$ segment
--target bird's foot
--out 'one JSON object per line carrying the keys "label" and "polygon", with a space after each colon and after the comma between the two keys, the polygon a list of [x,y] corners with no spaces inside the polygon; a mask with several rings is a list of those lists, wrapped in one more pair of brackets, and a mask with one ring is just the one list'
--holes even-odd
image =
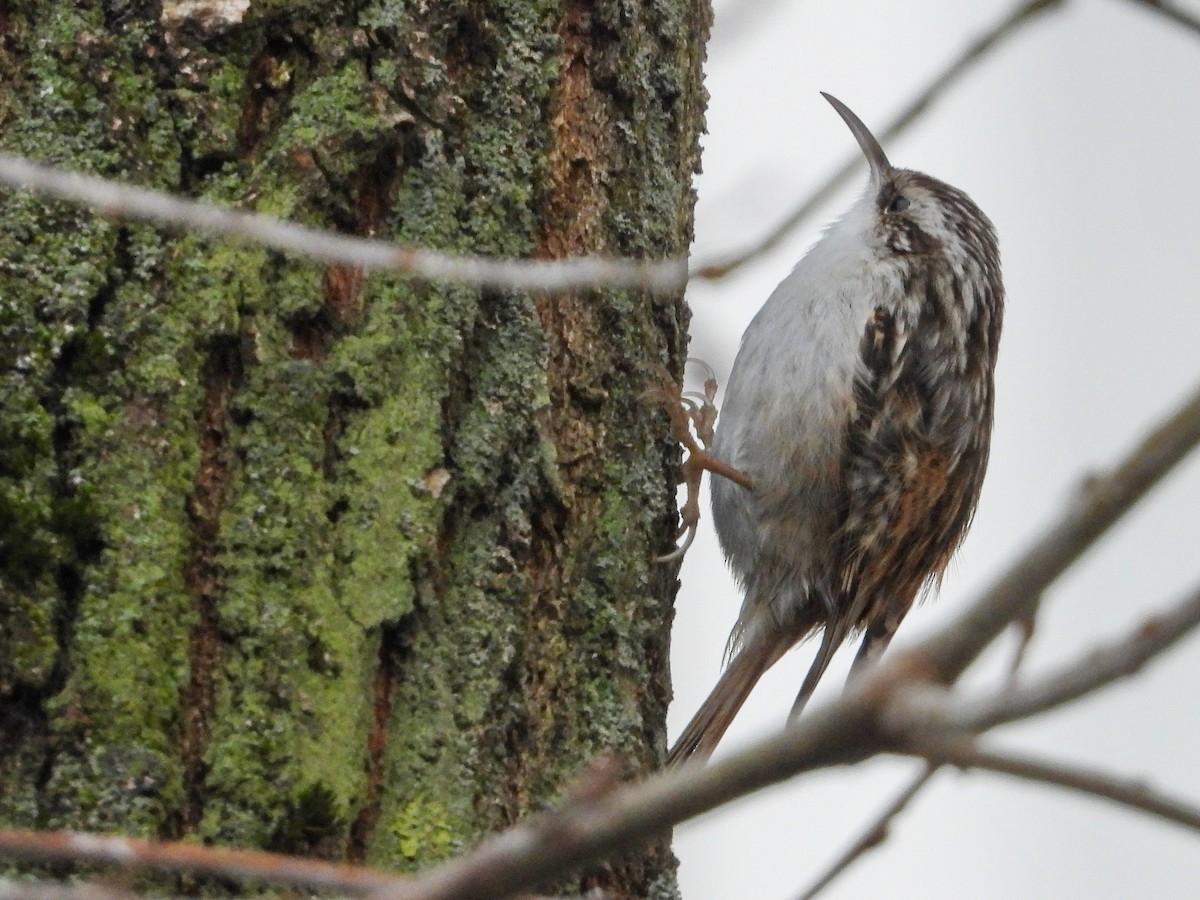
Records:
{"label": "bird's foot", "polygon": [[702,366],[706,375],[702,392],[685,392],[664,368],[659,368],[659,386],[648,391],[642,398],[661,404],[668,414],[672,436],[687,450],[687,457],[681,467],[680,482],[686,486],[686,499],[680,510],[680,525],[676,537],[684,539],[674,551],[656,558],[660,563],[680,559],[692,545],[700,519],[699,495],[703,472],[709,471],[733,481],[746,489],[753,489],[753,484],[746,474],[721,461],[710,452],[718,411],[714,401],[718,385],[713,368],[700,360],[690,357],[686,362]]}

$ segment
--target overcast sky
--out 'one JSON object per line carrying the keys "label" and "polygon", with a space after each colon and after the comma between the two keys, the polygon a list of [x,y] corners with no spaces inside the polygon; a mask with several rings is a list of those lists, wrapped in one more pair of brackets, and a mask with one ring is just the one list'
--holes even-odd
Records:
{"label": "overcast sky", "polygon": [[[992,461],[976,522],[936,601],[913,611],[896,641],[902,647],[945,619],[1000,570],[1067,501],[1087,474],[1110,466],[1154,422],[1200,383],[1200,37],[1129,0],[1077,0],[1036,19],[994,51],[886,152],[896,165],[924,170],[967,191],[995,222],[1000,236],[1008,299],[1000,358]],[[961,47],[1016,5],[992,0],[912,0],[903,4],[844,0],[718,0],[707,73],[711,95],[694,253],[699,258],[744,246],[785,215],[857,149],[847,128],[817,92],[836,94],[877,132]],[[831,898],[1194,898],[1200,895],[1200,841],[1188,832],[1092,799],[979,774],[944,772],[894,827],[892,837],[824,894]],[[868,766],[802,779],[675,830],[685,900],[790,900],[848,843],[914,770],[912,763],[877,761]],[[1200,581],[1200,459],[1192,459],[1048,594],[1026,669],[1031,675],[1135,624]],[[1069,710],[993,734],[994,745],[1111,769],[1200,803],[1200,642],[1193,638],[1138,677]],[[670,721],[674,737],[713,685],[740,600],[707,522],[683,567],[674,641],[675,700]],[[725,382],[742,330],[778,281],[866,183],[865,162],[860,179],[777,252],[722,283],[692,287],[692,354],[711,363]],[[724,752],[781,726],[813,652],[809,645],[791,653],[764,678],[727,736]],[[1003,666],[1010,641],[984,660],[976,677],[987,683]],[[840,689],[850,652],[835,661],[817,698]],[[1178,4],[1200,18],[1200,2]]]}

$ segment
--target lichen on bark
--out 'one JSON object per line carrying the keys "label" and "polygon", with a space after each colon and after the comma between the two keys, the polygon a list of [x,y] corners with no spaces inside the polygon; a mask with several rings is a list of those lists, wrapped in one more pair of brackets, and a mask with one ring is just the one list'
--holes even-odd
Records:
{"label": "lichen on bark", "polygon": [[[91,212],[8,193],[0,210],[0,517],[0,816],[7,825],[106,829],[345,857],[403,869],[426,865],[553,801],[591,756],[616,749],[635,773],[656,765],[663,747],[672,573],[652,562],[674,531],[674,454],[661,415],[641,400],[657,365],[680,368],[687,321],[682,299],[608,290],[547,297],[429,285],[96,218]],[[703,97],[700,76],[708,6],[694,3],[392,3],[251,5],[240,23],[160,20],[155,4],[43,3],[10,11],[0,38],[0,75],[10,87],[0,109],[0,146],[37,159],[352,233],[502,257],[558,257],[595,252],[657,259],[686,253]],[[581,875],[572,889],[606,886],[617,896],[673,896],[670,852],[664,847]]]}

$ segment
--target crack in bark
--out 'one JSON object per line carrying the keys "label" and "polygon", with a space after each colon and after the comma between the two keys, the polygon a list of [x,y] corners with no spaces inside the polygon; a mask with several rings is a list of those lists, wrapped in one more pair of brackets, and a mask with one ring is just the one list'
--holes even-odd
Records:
{"label": "crack in bark", "polygon": [[295,81],[290,70],[295,63],[294,57],[303,51],[296,45],[270,39],[248,66],[237,132],[237,153],[240,158],[247,159],[255,155],[272,127],[272,121],[286,106],[294,91]]}
{"label": "crack in bark", "polygon": [[201,375],[204,391],[199,424],[200,460],[191,496],[187,500],[187,512],[192,532],[192,549],[183,573],[185,586],[192,597],[198,618],[188,642],[189,676],[183,692],[181,750],[184,792],[181,826],[184,833],[196,831],[203,814],[207,763],[205,759],[215,707],[221,657],[218,603],[223,587],[220,565],[220,519],[226,505],[231,478],[232,452],[229,445],[230,403],[241,380],[242,366],[238,341],[227,338],[218,341],[210,352]]}
{"label": "crack in bark", "polygon": [[[347,835],[346,857],[350,861],[365,862],[379,817],[386,750],[396,680],[400,677],[404,629],[401,623],[382,624],[378,660],[372,686],[373,716],[366,748],[366,782],[356,815]],[[293,357],[320,362],[327,357],[335,341],[354,330],[363,313],[364,272],[358,268],[333,265],[326,267],[322,281],[323,303],[319,312],[307,320],[291,323]],[[354,234],[372,237],[386,229],[386,217],[396,182],[414,152],[408,131],[395,141],[386,141],[357,179]],[[329,396],[326,422],[323,431],[324,449],[322,471],[327,481],[336,482],[342,456],[338,445],[346,429],[348,416],[363,405],[357,397],[336,390]],[[334,525],[348,511],[348,502],[343,496],[332,503],[327,514]]]}
{"label": "crack in bark", "polygon": [[396,680],[402,670],[404,629],[401,623],[386,623],[381,628],[378,662],[372,687],[373,703],[373,721],[367,744],[366,784],[359,812],[350,827],[346,855],[348,862],[361,864],[366,861],[372,837],[379,818],[384,777],[384,761],[393,704]]}
{"label": "crack in bark", "polygon": [[[112,357],[99,328],[107,308],[132,269],[128,229],[117,230],[108,277],[89,300],[82,328],[64,332],[66,337],[39,396],[39,403],[51,418],[50,449],[53,465],[50,483],[52,510],[40,527],[46,537],[25,534],[23,550],[36,564],[41,574],[52,576],[59,597],[52,612],[56,649],[54,660],[44,678],[37,682],[16,681],[0,694],[0,772],[7,766],[23,766],[39,793],[52,779],[59,748],[50,737],[51,731],[45,703],[65,689],[70,675],[76,623],[87,587],[86,570],[99,558],[105,547],[102,519],[85,490],[81,492],[78,469],[87,451],[80,446],[80,423],[69,407],[66,397],[70,389],[94,390],[110,373]],[[45,747],[36,760],[27,750],[37,742]],[[31,580],[39,576],[32,571],[27,574]]]}

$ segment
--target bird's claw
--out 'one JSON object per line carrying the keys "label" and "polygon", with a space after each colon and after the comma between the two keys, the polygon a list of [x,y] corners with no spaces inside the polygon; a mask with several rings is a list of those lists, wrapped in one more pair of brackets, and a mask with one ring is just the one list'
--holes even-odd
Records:
{"label": "bird's claw", "polygon": [[714,370],[706,362],[690,357],[686,362],[702,366],[706,375],[702,392],[685,392],[665,368],[658,366],[659,386],[646,392],[642,399],[658,402],[667,411],[672,435],[688,453],[681,467],[680,482],[686,486],[686,499],[679,512],[681,522],[676,536],[684,540],[674,551],[655,558],[659,562],[669,562],[681,559],[693,543],[700,519],[699,493],[704,471],[710,471],[728,478],[749,489],[753,486],[745,474],[721,462],[708,451],[713,440],[718,412],[715,401],[718,385]]}

